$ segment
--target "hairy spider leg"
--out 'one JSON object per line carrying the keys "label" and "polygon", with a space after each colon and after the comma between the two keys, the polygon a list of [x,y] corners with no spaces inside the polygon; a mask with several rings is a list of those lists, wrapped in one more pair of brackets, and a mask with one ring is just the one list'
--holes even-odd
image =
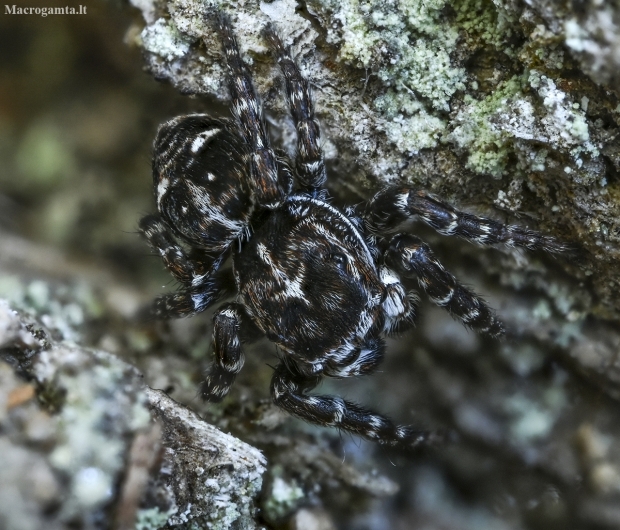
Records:
{"label": "hairy spider leg", "polygon": [[244,363],[244,358],[239,333],[241,317],[244,312],[243,307],[239,304],[232,303],[224,306],[217,311],[213,319],[214,324],[213,335],[213,352],[214,360],[201,387],[200,393],[204,400],[210,402],[220,402],[228,393]]}
{"label": "hairy spider leg", "polygon": [[212,271],[213,260],[209,260],[190,258],[182,247],[176,240],[174,235],[158,214],[152,214],[144,217],[139,221],[139,230],[154,251],[160,255],[165,266],[175,278],[186,287],[198,287],[208,280]]}
{"label": "hairy spider leg", "polygon": [[521,247],[531,250],[542,250],[552,253],[564,252],[570,250],[568,246],[549,236],[514,225],[506,225],[491,219],[459,211],[449,204],[425,192],[405,187],[389,187],[377,193],[366,206],[364,216],[367,227],[371,233],[382,233],[397,226],[408,218],[417,217],[440,233],[446,235],[454,235],[482,245],[502,244],[508,246]]}
{"label": "hairy spider leg", "polygon": [[263,208],[274,209],[280,206],[286,197],[285,183],[280,182],[278,176],[278,167],[274,151],[271,147],[264,120],[260,103],[253,87],[251,75],[241,56],[232,28],[230,20],[227,14],[220,12],[217,17],[217,26],[229,74],[229,87],[231,95],[233,112],[237,120],[239,131],[249,148],[249,163],[251,175],[256,187],[255,192],[256,203]]}
{"label": "hairy spider leg", "polygon": [[323,187],[327,179],[324,161],[324,156],[320,144],[320,129],[314,114],[314,107],[309,84],[307,80],[301,73],[298,66],[290,56],[289,51],[283,44],[273,26],[269,25],[264,29],[264,34],[275,55],[285,80],[287,97],[291,113],[297,132],[297,142],[296,171],[302,187],[312,192]]}
{"label": "hairy spider leg", "polygon": [[417,279],[419,285],[435,304],[445,309],[452,315],[462,321],[464,325],[478,332],[499,338],[504,332],[503,326],[493,311],[480,296],[462,285],[436,258],[428,246],[418,237],[408,234],[398,234],[391,239],[389,247],[384,258],[403,275]]}
{"label": "hairy spider leg", "polygon": [[211,305],[221,297],[224,291],[217,278],[211,278],[197,288],[182,289],[178,291],[161,295],[154,300],[152,307],[152,312],[155,317],[164,319],[188,317],[203,312]]}
{"label": "hairy spider leg", "polygon": [[290,413],[306,421],[323,426],[332,426],[363,437],[381,444],[405,447],[410,449],[443,441],[443,434],[436,432],[420,431],[407,426],[398,426],[387,418],[336,396],[320,395],[307,395],[306,392],[316,387],[320,381],[320,376],[305,376],[292,372],[289,366],[281,362],[276,368],[271,385],[271,392],[275,404]]}
{"label": "hairy spider leg", "polygon": [[152,308],[153,314],[160,318],[175,318],[189,316],[202,312],[225,292],[227,287],[216,275],[224,259],[224,253],[214,260],[205,261],[206,254],[199,259],[187,255],[185,251],[177,242],[174,236],[158,214],[146,216],[139,221],[139,229],[150,245],[161,257],[166,267],[182,285],[181,290],[163,295],[155,299]]}
{"label": "hairy spider leg", "polygon": [[385,318],[385,322],[383,332],[389,335],[403,332],[410,328],[415,324],[417,317],[417,305],[419,301],[419,297],[415,291],[411,291],[407,292],[396,273],[387,267],[384,266],[380,268],[380,278],[386,289],[386,296],[383,302],[383,307]]}

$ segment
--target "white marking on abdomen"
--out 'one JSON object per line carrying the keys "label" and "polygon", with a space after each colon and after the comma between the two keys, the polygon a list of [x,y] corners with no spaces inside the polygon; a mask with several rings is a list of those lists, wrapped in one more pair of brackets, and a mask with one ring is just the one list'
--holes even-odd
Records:
{"label": "white marking on abdomen", "polygon": [[157,201],[158,209],[160,205],[164,195],[165,195],[168,189],[170,181],[167,177],[162,177],[159,182],[157,188]]}
{"label": "white marking on abdomen", "polygon": [[213,129],[204,131],[197,135],[193,141],[190,149],[192,153],[198,153],[207,141],[211,139],[211,138],[219,133],[222,129]]}

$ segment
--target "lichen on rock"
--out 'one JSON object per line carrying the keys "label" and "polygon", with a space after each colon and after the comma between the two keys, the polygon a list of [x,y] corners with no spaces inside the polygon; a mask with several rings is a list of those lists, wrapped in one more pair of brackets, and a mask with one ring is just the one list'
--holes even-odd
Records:
{"label": "lichen on rock", "polygon": [[[83,528],[98,528],[101,520],[120,528],[162,528],[166,526],[254,529],[255,525],[255,500],[261,489],[265,460],[258,450],[216,429],[164,394],[145,387],[137,369],[109,353],[53,338],[35,315],[28,317],[13,310],[5,300],[0,299],[0,356],[11,361],[26,380],[20,379],[5,361],[0,361],[0,439],[3,472],[0,476],[0,517],[8,530],[61,529],[78,524]],[[161,423],[162,437],[152,426],[155,419]]]}

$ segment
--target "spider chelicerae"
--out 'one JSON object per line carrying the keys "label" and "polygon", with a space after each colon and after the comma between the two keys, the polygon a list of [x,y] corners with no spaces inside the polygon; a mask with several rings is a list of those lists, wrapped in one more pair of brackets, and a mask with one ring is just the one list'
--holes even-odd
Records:
{"label": "spider chelicerae", "polygon": [[340,211],[328,202],[325,165],[309,85],[274,29],[268,25],[263,34],[284,76],[288,101],[297,134],[297,150],[294,162],[271,147],[260,104],[248,69],[242,58],[228,16],[219,12],[214,17],[228,71],[234,119],[217,119],[204,114],[181,115],[160,126],[154,145],[153,176],[158,214],[146,216],[140,221],[140,230],[182,287],[178,291],[159,297],[154,304],[155,315],[167,318],[190,316],[204,311],[228,290],[223,264],[231,255],[237,301],[221,306],[214,315],[213,361],[200,390],[206,401],[219,402],[229,391],[244,362],[239,329],[248,320],[277,345],[280,360],[272,376],[271,393],[275,404],[297,417],[319,425],[329,425],[386,444],[413,447],[440,439],[439,434],[393,424],[389,419],[339,397],[308,394],[324,376],[342,378],[371,373],[379,366],[385,351],[383,336],[404,330],[415,324],[418,295],[408,285],[416,282],[429,298],[471,329],[496,338],[504,331],[492,308],[442,266],[425,243],[414,235],[395,231],[407,219],[419,219],[442,234],[457,236],[482,245],[501,244],[558,253],[566,247],[552,238],[527,229],[460,212],[437,197],[404,185],[384,188],[366,202]]}

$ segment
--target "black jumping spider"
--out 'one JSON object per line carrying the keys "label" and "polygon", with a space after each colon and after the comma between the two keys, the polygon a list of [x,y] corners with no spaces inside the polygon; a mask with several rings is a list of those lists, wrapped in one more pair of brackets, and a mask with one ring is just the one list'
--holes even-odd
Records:
{"label": "black jumping spider", "polygon": [[160,126],[154,145],[153,174],[158,213],[141,219],[140,230],[183,288],[155,300],[154,311],[160,317],[184,317],[204,311],[226,290],[217,270],[231,254],[238,301],[222,306],[214,316],[213,347],[214,361],[200,390],[205,401],[219,401],[227,394],[244,362],[238,328],[248,318],[278,347],[280,358],[270,387],[275,404],[308,422],[333,426],[385,444],[416,446],[437,438],[435,434],[395,425],[388,419],[338,397],[306,394],[325,376],[344,378],[369,373],[377,368],[384,354],[384,335],[411,327],[416,319],[417,294],[405,286],[414,279],[432,300],[473,330],[495,337],[503,333],[501,322],[480,297],[459,283],[435,258],[426,243],[407,233],[393,233],[408,218],[418,218],[443,234],[458,236],[483,245],[503,244],[558,253],[565,247],[551,238],[529,230],[460,212],[436,197],[405,186],[388,187],[378,192],[370,201],[342,211],[329,204],[325,187],[326,173],[309,85],[272,27],[263,33],[283,73],[290,110],[297,132],[297,154],[294,163],[271,148],[260,105],[247,67],[243,62],[227,15],[215,16],[228,71],[234,119],[216,119],[204,114],[180,116]]}

